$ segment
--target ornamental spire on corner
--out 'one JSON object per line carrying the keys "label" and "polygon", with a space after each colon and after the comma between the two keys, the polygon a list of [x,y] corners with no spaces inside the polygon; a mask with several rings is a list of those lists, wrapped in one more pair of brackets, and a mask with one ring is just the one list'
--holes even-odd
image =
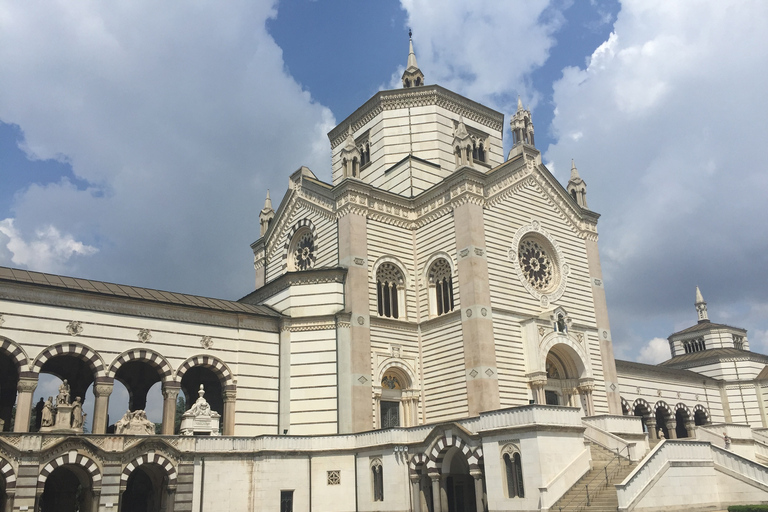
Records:
{"label": "ornamental spire on corner", "polygon": [[422,72],[419,68],[417,62],[413,46],[412,33],[409,28],[409,53],[406,68],[402,76],[403,87],[407,88],[420,86],[424,84],[424,76]]}
{"label": "ornamental spire on corner", "polygon": [[586,190],[586,183],[581,178],[575,165],[575,162],[572,158],[572,163],[570,179],[567,185],[567,189],[569,193],[580,207],[587,209]]}
{"label": "ornamental spire on corner", "polygon": [[259,215],[260,219],[260,236],[264,236],[268,230],[272,221],[275,216],[275,212],[273,208],[269,190],[268,189],[267,193],[264,206]]}

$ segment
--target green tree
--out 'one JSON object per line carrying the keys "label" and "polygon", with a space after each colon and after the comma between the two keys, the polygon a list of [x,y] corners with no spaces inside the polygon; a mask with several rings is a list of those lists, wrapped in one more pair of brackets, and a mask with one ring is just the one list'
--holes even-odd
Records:
{"label": "green tree", "polygon": [[179,433],[182,416],[186,410],[186,401],[184,397],[183,393],[180,392],[178,398],[177,398],[175,419],[174,422],[174,433],[177,434]]}

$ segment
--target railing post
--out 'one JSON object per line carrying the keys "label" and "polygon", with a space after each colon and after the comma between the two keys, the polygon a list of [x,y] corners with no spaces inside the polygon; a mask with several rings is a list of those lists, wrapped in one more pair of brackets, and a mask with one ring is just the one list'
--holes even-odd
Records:
{"label": "railing post", "polygon": [[590,506],[590,498],[589,494],[588,485],[585,485],[586,494],[587,502],[587,506]]}
{"label": "railing post", "polygon": [[604,467],[606,483],[607,485],[609,482],[608,475],[607,466]]}

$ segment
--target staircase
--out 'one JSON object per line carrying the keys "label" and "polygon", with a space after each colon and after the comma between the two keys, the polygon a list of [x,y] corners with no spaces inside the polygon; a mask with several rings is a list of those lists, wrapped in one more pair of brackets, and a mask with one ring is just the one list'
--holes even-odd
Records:
{"label": "staircase", "polygon": [[626,457],[618,457],[615,453],[591,442],[590,447],[593,468],[588,472],[559,500],[550,508],[550,512],[616,512],[618,507],[618,499],[614,485],[623,481],[636,466],[636,464],[631,464]]}

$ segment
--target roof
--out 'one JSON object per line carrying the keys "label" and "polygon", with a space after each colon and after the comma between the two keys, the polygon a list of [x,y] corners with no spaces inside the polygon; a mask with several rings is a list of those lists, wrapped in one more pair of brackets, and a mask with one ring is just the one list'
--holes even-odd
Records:
{"label": "roof", "polygon": [[119,297],[159,303],[194,307],[222,311],[253,314],[274,317],[280,317],[279,313],[266,306],[260,306],[233,301],[152,289],[63,276],[4,267],[0,267],[0,285],[4,281],[16,282],[89,293],[95,295]]}
{"label": "roof", "polygon": [[692,353],[679,355],[661,363],[659,365],[675,368],[701,366],[706,364],[715,363],[725,360],[747,360],[756,361],[761,363],[768,364],[768,356],[750,351],[733,348],[714,348]]}
{"label": "roof", "polygon": [[726,329],[735,330],[739,331],[746,332],[746,330],[741,328],[731,326],[724,324],[714,323],[707,320],[706,321],[702,321],[692,326],[672,334],[669,337],[702,331],[717,329]]}
{"label": "roof", "polygon": [[654,365],[622,360],[615,360],[617,372],[620,373],[623,371],[630,372],[637,372],[645,374],[652,373],[669,377],[676,377],[684,379],[701,381],[706,380],[715,382],[717,380],[693,371],[658,365]]}

